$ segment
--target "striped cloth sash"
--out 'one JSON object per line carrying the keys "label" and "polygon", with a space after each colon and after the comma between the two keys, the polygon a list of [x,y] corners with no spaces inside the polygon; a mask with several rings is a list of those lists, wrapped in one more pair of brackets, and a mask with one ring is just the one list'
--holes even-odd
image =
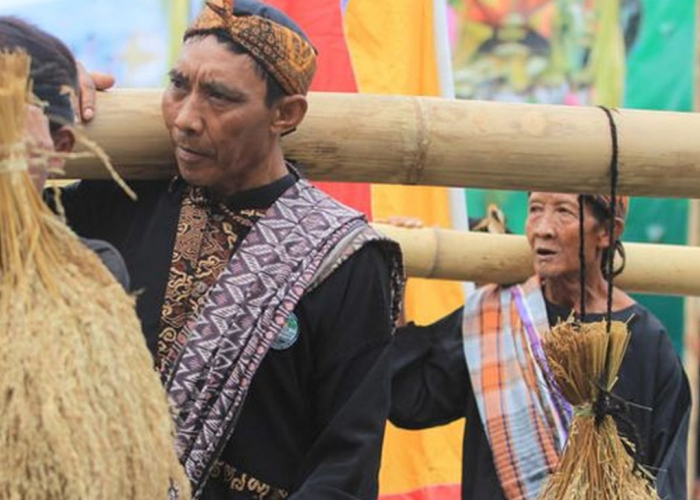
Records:
{"label": "striped cloth sash", "polygon": [[536,499],[546,479],[556,466],[566,440],[568,426],[571,416],[570,406],[553,386],[552,379],[541,342],[541,335],[549,329],[546,307],[538,278],[534,277],[524,284],[506,288],[490,285],[477,290],[467,300],[464,311],[463,342],[465,357],[482,423],[491,447],[494,463],[504,494],[508,500]]}

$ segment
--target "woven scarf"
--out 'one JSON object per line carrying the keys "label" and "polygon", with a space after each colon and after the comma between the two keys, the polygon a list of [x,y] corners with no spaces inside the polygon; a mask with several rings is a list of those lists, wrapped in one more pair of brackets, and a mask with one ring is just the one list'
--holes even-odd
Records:
{"label": "woven scarf", "polygon": [[570,407],[554,387],[553,381],[541,343],[541,337],[549,328],[546,308],[538,277],[534,277],[524,284],[507,288],[491,285],[479,289],[467,299],[464,312],[463,337],[465,357],[480,415],[491,449],[495,466],[504,494],[508,500],[536,499],[545,480],[554,469],[564,445],[571,413]]}
{"label": "woven scarf", "polygon": [[171,404],[175,410],[178,449],[193,486],[193,498],[199,498],[213,466],[233,432],[254,375],[264,357],[302,297],[356,251],[369,243],[381,245],[391,264],[394,321],[399,314],[403,273],[399,246],[370,229],[363,216],[329,197],[301,179],[285,192],[251,230],[207,296],[198,316],[185,326],[186,343],[174,366],[166,385]]}

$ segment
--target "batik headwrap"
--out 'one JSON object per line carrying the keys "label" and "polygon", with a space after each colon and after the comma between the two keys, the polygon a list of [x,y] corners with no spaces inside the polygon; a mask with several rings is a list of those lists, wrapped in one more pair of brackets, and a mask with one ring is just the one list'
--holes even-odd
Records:
{"label": "batik headwrap", "polygon": [[[615,215],[614,213],[615,218],[624,222],[627,216],[629,203],[629,197],[625,196],[617,196],[616,198]],[[604,210],[607,214],[611,214],[612,202],[611,204],[612,198],[610,195],[589,195],[588,198],[591,202],[597,205]]]}
{"label": "batik headwrap", "polygon": [[[214,0],[206,2],[205,6],[193,25],[185,32],[185,39],[198,35],[206,34],[216,30],[224,31],[234,43],[238,44],[266,70],[280,85],[288,95],[307,94],[316,70],[316,50],[306,38],[298,27],[281,13],[258,2],[240,1],[234,9],[234,0]],[[238,8],[241,3],[244,8]]]}

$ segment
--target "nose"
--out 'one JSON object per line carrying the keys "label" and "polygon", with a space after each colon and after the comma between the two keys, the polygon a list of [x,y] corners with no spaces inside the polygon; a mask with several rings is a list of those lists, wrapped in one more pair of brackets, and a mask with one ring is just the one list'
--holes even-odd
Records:
{"label": "nose", "polygon": [[196,96],[190,95],[182,100],[177,109],[175,118],[174,125],[180,133],[190,136],[194,135],[198,135],[202,133],[204,127],[204,123],[203,119]]}
{"label": "nose", "polygon": [[555,228],[554,221],[552,215],[549,211],[545,211],[533,221],[533,231],[535,236],[539,238],[552,238],[555,233]]}

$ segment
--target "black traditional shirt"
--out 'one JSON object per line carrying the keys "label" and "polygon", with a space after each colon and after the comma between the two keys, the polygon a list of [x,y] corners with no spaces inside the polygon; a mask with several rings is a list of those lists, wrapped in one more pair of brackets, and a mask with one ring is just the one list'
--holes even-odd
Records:
{"label": "black traditional shirt", "polygon": [[[388,412],[390,384],[388,349],[391,339],[389,266],[381,250],[370,243],[349,259],[318,287],[301,299],[285,332],[267,354],[254,379],[234,433],[213,472],[203,498],[210,499],[335,499],[374,499],[377,495],[377,476],[386,416]],[[203,292],[204,286],[209,286],[211,268],[197,258],[178,268],[196,277],[187,283],[173,279],[173,257],[182,209],[190,188],[183,182],[132,182],[140,201],[133,203],[110,182],[84,181],[64,191],[64,203],[69,222],[79,235],[107,240],[122,253],[132,278],[132,289],[139,294],[137,307],[149,348],[155,357],[162,332],[176,315],[163,314],[169,283],[185,283],[187,301]],[[289,176],[268,186],[236,195],[221,206],[208,207],[209,215],[221,215],[220,220],[205,223],[220,228],[241,216],[248,221],[230,234],[226,230],[208,242],[224,242],[229,250],[241,241],[259,213],[271,205],[296,178]],[[190,303],[182,314],[191,314],[197,300]]]}
{"label": "black traditional shirt", "polygon": [[[465,417],[467,422],[463,441],[463,475],[462,500],[505,500],[496,471],[489,442],[483,427],[474,395],[463,349],[462,332],[463,309],[459,309],[437,322],[427,326],[408,325],[398,330],[392,350],[392,361],[395,371],[392,387],[392,401],[390,419],[397,426],[410,429],[420,429],[444,424]],[[643,306],[636,304],[612,315],[615,320],[628,321],[631,329],[630,342],[613,392],[631,403],[652,409],[648,411],[632,406],[632,418],[642,438],[642,461],[657,478],[657,490],[662,499],[686,500],[686,451],[690,398],[689,385],[680,361],[662,324]],[[569,318],[570,310],[547,304],[550,325],[555,325],[559,318]],[[586,315],[586,321],[602,320],[602,315]],[[618,420],[621,429],[629,431],[626,425]]]}

